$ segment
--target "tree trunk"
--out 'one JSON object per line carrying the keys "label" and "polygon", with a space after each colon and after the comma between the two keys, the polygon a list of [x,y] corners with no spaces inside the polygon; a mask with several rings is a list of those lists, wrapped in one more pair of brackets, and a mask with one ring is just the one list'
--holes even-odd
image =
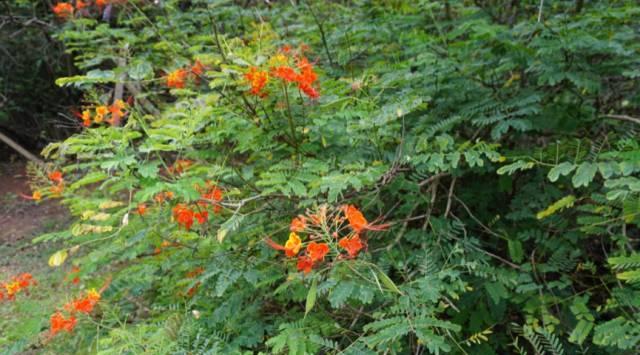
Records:
{"label": "tree trunk", "polygon": [[0,141],[2,141],[29,160],[34,162],[40,165],[44,165],[44,162],[36,156],[24,148],[16,142],[9,137],[4,134],[5,133],[0,132]]}

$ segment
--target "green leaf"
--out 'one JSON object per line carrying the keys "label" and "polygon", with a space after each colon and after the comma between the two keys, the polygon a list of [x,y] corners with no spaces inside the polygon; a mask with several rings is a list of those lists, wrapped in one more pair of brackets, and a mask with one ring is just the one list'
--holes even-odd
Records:
{"label": "green leaf", "polygon": [[572,179],[573,186],[577,188],[582,186],[586,187],[594,178],[598,168],[597,164],[589,162],[584,162],[579,165],[575,174]]}
{"label": "green leaf", "polygon": [[563,209],[572,207],[576,199],[574,195],[568,195],[555,202],[549,206],[544,210],[537,213],[536,216],[537,219],[542,219],[550,216]]}
{"label": "green leaf", "polygon": [[520,170],[526,170],[530,169],[534,167],[534,163],[532,162],[527,162],[520,160],[519,160],[515,162],[514,163],[503,166],[497,170],[497,174],[500,175],[506,174],[510,175]]}
{"label": "green leaf", "polygon": [[510,239],[508,241],[508,249],[510,257],[514,262],[519,263],[523,260],[524,256],[524,254],[521,241]]}
{"label": "green leaf", "polygon": [[391,291],[397,293],[401,295],[403,294],[401,291],[391,279],[381,270],[376,270],[378,271],[377,273],[379,278],[384,286]]}
{"label": "green leaf", "polygon": [[581,345],[594,327],[594,323],[589,321],[584,320],[580,320],[574,329],[571,333],[568,340],[573,343]]}
{"label": "green leaf", "polygon": [[305,309],[305,317],[306,317],[308,313],[312,310],[314,306],[316,301],[317,291],[317,278],[313,278],[312,284],[307,295]]}
{"label": "green leaf", "polygon": [[558,180],[559,176],[565,176],[571,173],[576,167],[576,165],[566,162],[564,162],[560,164],[551,169],[550,170],[547,176],[548,178],[551,182],[555,182]]}
{"label": "green leaf", "polygon": [[153,76],[153,68],[150,63],[146,62],[147,61],[143,61],[135,64],[129,68],[128,73],[129,77],[135,80],[140,80],[151,79]]}

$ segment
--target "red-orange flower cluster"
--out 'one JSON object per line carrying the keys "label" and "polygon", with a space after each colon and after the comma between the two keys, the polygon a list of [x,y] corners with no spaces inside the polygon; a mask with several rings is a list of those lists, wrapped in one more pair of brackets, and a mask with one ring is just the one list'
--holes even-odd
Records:
{"label": "red-orange flower cluster", "polygon": [[74,12],[74,8],[72,4],[63,2],[59,2],[61,3],[57,3],[53,8],[53,11],[56,16],[62,19],[66,19],[73,16]]}
{"label": "red-orange flower cluster", "polygon": [[[300,215],[292,219],[289,228],[291,232],[288,239],[283,246],[268,238],[264,239],[268,245],[277,250],[284,251],[288,258],[297,257],[297,269],[306,273],[310,273],[314,266],[324,261],[326,256],[333,250],[337,259],[349,259],[357,257],[361,250],[366,247],[366,242],[361,238],[366,230],[384,230],[389,225],[373,225],[368,222],[360,210],[353,205],[334,207],[322,205],[313,214],[308,211],[306,215]],[[308,235],[309,243],[304,243],[298,233],[304,233]],[[303,244],[307,244],[303,255],[298,255],[303,248]]]}
{"label": "red-orange flower cluster", "polygon": [[172,88],[185,88],[187,79],[190,77],[197,83],[199,82],[200,78],[204,73],[207,68],[205,65],[198,60],[196,60],[194,64],[186,68],[180,68],[168,73],[166,77],[166,83],[167,87]]}
{"label": "red-orange flower cluster", "polygon": [[75,327],[77,323],[77,319],[72,315],[67,318],[65,318],[61,312],[55,312],[50,318],[50,328],[51,336],[54,336],[61,331],[72,332]]}
{"label": "red-orange flower cluster", "polygon": [[[73,17],[74,14],[85,15],[89,14],[88,9],[90,8],[92,1],[90,0],[82,1],[84,0],[75,0],[75,9],[72,3],[64,2],[60,2],[55,5],[52,10],[57,17],[61,19],[66,20]],[[126,0],[96,0],[95,5],[99,14],[108,4],[122,4],[126,3]]]}
{"label": "red-orange flower cluster", "polygon": [[264,88],[268,84],[270,75],[287,83],[295,83],[300,91],[310,98],[314,99],[320,96],[319,92],[314,86],[318,77],[312,64],[303,54],[307,47],[301,47],[295,54],[289,46],[284,46],[282,50],[271,58],[269,62],[270,66],[269,72],[260,69],[256,67],[250,67],[248,72],[245,73],[245,78],[251,87],[249,93],[256,96],[264,97],[268,94]]}
{"label": "red-orange flower cluster", "polygon": [[168,200],[172,199],[174,195],[173,192],[169,191],[164,191],[166,192],[162,192],[155,195],[154,198],[155,201],[160,204]]}
{"label": "red-orange flower cluster", "polygon": [[174,220],[181,226],[182,226],[188,231],[190,230],[193,224],[195,218],[199,224],[204,224],[208,219],[208,212],[205,210],[195,211],[191,208],[185,204],[180,203],[175,206],[172,211]]}
{"label": "red-orange flower cluster", "polygon": [[63,308],[72,314],[77,312],[81,313],[88,314],[92,312],[95,306],[100,300],[101,296],[99,292],[93,289],[87,291],[84,297],[77,298],[68,303]]}
{"label": "red-orange flower cluster", "polygon": [[36,284],[36,282],[33,278],[32,274],[28,273],[22,273],[11,278],[9,282],[0,283],[0,301],[5,299],[10,300],[14,300],[17,294],[23,291],[28,292],[28,288]]}
{"label": "red-orange flower cluster", "polygon": [[223,198],[223,191],[211,182],[207,182],[205,189],[200,189],[198,186],[197,188],[201,194],[201,197],[198,205],[202,207],[206,207],[209,205],[213,205],[213,211],[216,215],[221,211],[222,207],[220,204]]}
{"label": "red-orange flower cluster", "polygon": [[267,94],[267,92],[263,91],[264,88],[268,82],[269,78],[268,72],[260,70],[255,67],[251,67],[247,73],[245,73],[245,78],[249,83],[251,87],[250,94],[261,97],[265,97]]}
{"label": "red-orange flower cluster", "polygon": [[172,88],[183,88],[185,87],[185,83],[188,73],[185,69],[178,69],[169,73],[166,78],[166,83],[167,87]]}
{"label": "red-orange flower cluster", "polygon": [[88,127],[93,123],[99,124],[105,121],[113,126],[118,126],[127,112],[123,110],[128,106],[122,99],[117,99],[110,106],[100,105],[95,108],[95,114],[92,114],[92,109],[85,109],[81,114],[77,113],[77,117],[82,120],[83,126]]}
{"label": "red-orange flower cluster", "polygon": [[59,197],[62,193],[64,190],[64,181],[63,176],[61,172],[57,170],[54,171],[47,174],[50,181],[54,183],[55,185],[49,187],[49,190],[54,197]]}
{"label": "red-orange flower cluster", "polygon": [[193,165],[194,161],[187,159],[178,159],[174,162],[173,166],[168,167],[167,170],[168,173],[173,174],[178,173],[176,174],[181,174]]}

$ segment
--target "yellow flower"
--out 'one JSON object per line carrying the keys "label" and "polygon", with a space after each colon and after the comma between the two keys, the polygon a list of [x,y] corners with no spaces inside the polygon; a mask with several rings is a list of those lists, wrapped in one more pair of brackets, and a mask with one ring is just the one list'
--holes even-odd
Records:
{"label": "yellow flower", "polygon": [[292,257],[298,254],[299,251],[301,247],[301,240],[299,236],[294,232],[291,232],[287,241],[285,244],[285,252],[288,257]]}
{"label": "yellow flower", "polygon": [[103,116],[107,114],[109,111],[107,106],[102,105],[97,107],[96,108],[96,114],[99,115]]}
{"label": "yellow flower", "polygon": [[280,53],[270,58],[269,62],[269,66],[275,67],[278,66],[286,65],[288,63],[288,59],[287,58],[284,54]]}

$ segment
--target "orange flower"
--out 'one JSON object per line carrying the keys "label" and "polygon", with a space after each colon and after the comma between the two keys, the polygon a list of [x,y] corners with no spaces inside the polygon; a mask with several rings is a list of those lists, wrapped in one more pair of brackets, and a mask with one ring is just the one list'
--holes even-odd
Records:
{"label": "orange flower", "polygon": [[298,216],[291,221],[290,230],[293,232],[303,232],[306,227],[306,218],[303,216]]}
{"label": "orange flower", "polygon": [[53,182],[57,183],[61,183],[63,180],[63,176],[61,172],[57,170],[48,174],[48,178]]}
{"label": "orange flower", "polygon": [[194,216],[198,221],[199,224],[201,224],[205,223],[208,219],[208,212],[206,211],[202,211],[194,214]]}
{"label": "orange flower", "polygon": [[74,316],[70,316],[67,320],[60,312],[56,312],[51,316],[50,320],[51,336],[56,335],[58,332],[63,331],[72,332],[77,322],[76,318]]}
{"label": "orange flower", "polygon": [[99,105],[101,106],[97,106],[95,110],[97,115],[101,115],[103,116],[109,113],[109,109],[108,107],[104,105]]}
{"label": "orange flower", "polygon": [[37,191],[35,191],[34,193],[33,191],[32,198],[37,201],[41,200],[42,196],[41,192]]}
{"label": "orange flower", "polygon": [[146,204],[142,203],[137,205],[137,209],[136,212],[141,216],[145,214],[146,212],[147,207]]}
{"label": "orange flower", "polygon": [[60,183],[60,184],[52,186],[49,189],[53,196],[58,197],[63,193],[64,189],[64,184]]}
{"label": "orange flower", "polygon": [[348,205],[344,207],[345,214],[350,226],[356,233],[360,233],[364,229],[367,227],[368,223],[366,219],[363,215],[354,205]]}
{"label": "orange flower", "polygon": [[122,111],[126,106],[126,105],[123,100],[119,99],[117,99],[113,104],[109,106],[108,110],[111,114],[111,118],[107,121],[112,125],[115,126],[119,125],[120,121],[120,120],[125,113]]}
{"label": "orange flower", "polygon": [[338,245],[346,250],[350,257],[355,257],[358,253],[364,246],[358,234],[357,234],[350,238],[345,237],[341,239],[338,243]]}
{"label": "orange flower", "polygon": [[186,70],[182,69],[178,69],[174,71],[169,73],[166,79],[166,85],[170,88],[184,88],[185,86],[185,81],[187,74],[188,74]]}
{"label": "orange flower", "polygon": [[314,71],[313,66],[306,57],[300,57],[297,62],[297,66],[300,71],[300,75],[298,75],[297,80],[299,89],[309,97],[314,99],[320,97],[319,93],[312,85],[317,79],[317,75]]}
{"label": "orange flower", "polygon": [[101,298],[101,296],[99,292],[94,289],[91,289],[87,291],[87,299],[88,299],[94,302],[98,302]]}
{"label": "orange flower", "polygon": [[15,281],[19,282],[20,288],[25,288],[35,283],[32,274],[28,273],[23,273],[15,278]]}
{"label": "orange flower", "polygon": [[186,159],[177,159],[173,166],[169,168],[169,172],[172,173],[174,172],[181,173],[185,171],[190,167],[193,165],[193,161]]}
{"label": "orange flower", "polygon": [[79,11],[80,10],[88,6],[88,3],[85,2],[81,0],[76,0],[76,7]]}
{"label": "orange flower", "polygon": [[194,64],[191,68],[191,73],[197,76],[199,76],[203,74],[206,68],[199,60],[196,60]]}
{"label": "orange flower", "polygon": [[285,81],[286,82],[293,82],[297,80],[298,76],[294,69],[288,66],[279,66],[272,69],[272,75]]}
{"label": "orange flower", "polygon": [[307,250],[307,255],[310,257],[313,262],[315,262],[323,260],[326,254],[328,253],[329,249],[328,245],[325,243],[321,243],[311,242],[307,247],[306,252]]}
{"label": "orange flower", "polygon": [[177,223],[182,226],[188,231],[189,231],[193,224],[194,212],[184,204],[177,204],[173,209],[173,216]]}
{"label": "orange flower", "polygon": [[53,9],[54,14],[58,17],[62,19],[67,19],[68,17],[72,17],[74,12],[74,6],[69,3],[62,2],[57,4],[56,4]]}
{"label": "orange flower", "polygon": [[158,193],[154,198],[154,200],[158,203],[162,203],[166,200],[164,199],[169,199],[173,198],[173,194],[171,191],[167,191],[163,193]]}
{"label": "orange flower", "polygon": [[96,0],[96,6],[99,6],[97,7],[102,8],[108,4],[110,0]]}
{"label": "orange flower", "polygon": [[188,292],[187,290],[187,295],[188,297],[192,297],[198,290],[201,284],[200,282],[197,282],[193,287],[189,288]]}
{"label": "orange flower", "polygon": [[90,126],[91,122],[91,112],[90,110],[86,110],[82,112],[82,116],[81,118],[83,122],[83,126],[87,127]]}
{"label": "orange flower", "polygon": [[223,193],[221,189],[214,185],[209,187],[209,190],[201,195],[201,199],[206,201],[199,202],[199,205],[205,205],[208,203],[215,205],[213,210],[215,214],[219,213],[223,207],[218,204],[223,198]]}
{"label": "orange flower", "polygon": [[314,264],[312,260],[309,256],[300,256],[299,258],[298,256],[297,266],[297,270],[302,272],[303,270],[304,274],[308,274],[312,269]]}
{"label": "orange flower", "polygon": [[87,314],[91,313],[95,306],[101,298],[100,294],[95,289],[91,289],[87,291],[87,292],[85,297],[73,300],[73,301],[67,304],[64,308],[71,312],[78,312]]}
{"label": "orange flower", "polygon": [[315,99],[319,97],[320,97],[320,95],[318,91],[316,89],[309,85],[303,84],[299,84],[298,86],[301,91],[310,98]]}
{"label": "orange flower", "polygon": [[249,83],[251,87],[249,92],[253,95],[257,96],[262,97],[266,96],[266,92],[262,92],[264,88],[268,82],[269,76],[267,72],[259,70],[255,67],[251,67],[247,73],[245,73],[245,78]]}
{"label": "orange flower", "polygon": [[186,277],[189,278],[194,278],[204,272],[204,268],[199,266],[197,267],[191,271],[187,272]]}
{"label": "orange flower", "polygon": [[21,287],[19,282],[14,280],[13,282],[4,285],[8,296],[11,298],[20,291]]}
{"label": "orange flower", "polygon": [[291,232],[287,241],[285,244],[284,249],[285,247],[285,253],[287,257],[292,257],[298,254],[301,247],[301,240],[299,236],[294,232]]}

